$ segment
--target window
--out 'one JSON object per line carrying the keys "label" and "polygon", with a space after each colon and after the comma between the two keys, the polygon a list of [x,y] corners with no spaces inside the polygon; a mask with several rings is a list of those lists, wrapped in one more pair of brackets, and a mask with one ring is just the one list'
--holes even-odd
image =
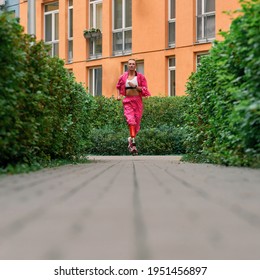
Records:
{"label": "window", "polygon": [[[92,28],[100,29],[102,32],[102,0],[90,0],[90,17],[89,15],[90,21],[89,25],[91,29]],[[90,58],[94,58],[101,57],[102,55],[102,37],[93,37],[89,39],[89,56]]]}
{"label": "window", "polygon": [[169,65],[168,78],[169,76],[168,81],[169,79],[168,94],[170,96],[175,96],[176,93],[175,90],[176,79],[175,74],[176,67],[175,66],[175,57],[171,57],[170,59],[169,57]]}
{"label": "window", "polygon": [[132,0],[114,0],[113,3],[113,55],[118,55],[127,54],[131,53],[132,47]]}
{"label": "window", "polygon": [[175,24],[176,26],[175,19],[175,0],[169,0],[169,16],[168,33],[169,31],[168,38],[168,46],[170,47],[174,47],[175,45]]}
{"label": "window", "polygon": [[[142,74],[144,74],[144,61],[136,61],[136,71]],[[124,68],[124,72],[126,72],[128,70],[127,65],[127,63],[124,63],[124,67],[122,68]]]}
{"label": "window", "polygon": [[89,92],[94,96],[102,96],[102,68],[100,67],[95,67],[97,68],[93,68],[89,69]]}
{"label": "window", "polygon": [[20,3],[20,1],[18,0],[0,0],[0,12],[1,14],[1,9],[4,10],[6,9],[12,16],[14,18],[19,17]]}
{"label": "window", "polygon": [[18,0],[0,0],[0,12],[1,14],[1,10],[5,10],[5,9],[11,14],[13,18],[18,17],[19,17],[20,3],[20,1]]}
{"label": "window", "polygon": [[215,0],[197,0],[197,41],[200,42],[211,40],[215,38]]}
{"label": "window", "polygon": [[69,0],[68,11],[68,62],[72,62],[73,58],[73,0]]}
{"label": "window", "polygon": [[196,71],[200,65],[201,59],[202,57],[208,55],[208,53],[206,52],[204,53],[198,53],[196,56]]}
{"label": "window", "polygon": [[44,19],[45,21],[44,25],[45,29],[44,34],[44,39],[46,43],[46,44],[51,45],[50,55],[53,56],[58,56],[59,54],[59,2],[56,2],[45,5],[44,10]]}

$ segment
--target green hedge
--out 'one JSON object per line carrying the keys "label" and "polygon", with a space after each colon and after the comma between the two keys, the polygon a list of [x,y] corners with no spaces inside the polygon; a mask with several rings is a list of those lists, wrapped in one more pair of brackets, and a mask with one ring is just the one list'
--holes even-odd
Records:
{"label": "green hedge", "polygon": [[23,30],[15,18],[4,12],[0,17],[0,66],[1,70],[0,81],[0,148],[1,152],[0,159],[0,167],[4,168],[8,165],[14,165],[20,163],[28,163],[49,161],[55,159],[70,159],[80,157],[90,143],[88,139],[91,126],[89,125],[93,100],[91,96],[86,94],[84,87],[76,82],[74,77],[64,67],[63,61],[57,58],[52,58],[48,55],[49,49],[41,42],[36,42],[34,38],[23,33]]}
{"label": "green hedge", "polygon": [[260,166],[260,80],[260,34],[259,30],[260,14],[260,5],[259,1],[240,1],[242,6],[242,15],[238,16],[231,24],[230,32],[222,33],[224,37],[224,41],[220,42],[215,42],[209,56],[205,57],[202,61],[201,65],[196,73],[192,74],[187,85],[187,91],[189,95],[185,120],[188,134],[186,143],[188,158],[197,161],[204,161],[214,163],[229,165],[246,166]]}
{"label": "green hedge", "polygon": [[[152,97],[143,99],[144,107],[144,112],[141,124],[141,129],[136,138],[139,154],[152,155],[177,154],[181,154],[185,152],[184,143],[185,136],[184,123],[184,119],[185,97]],[[129,154],[127,147],[127,139],[129,135],[128,127],[123,112],[123,107],[122,102],[119,102],[113,98],[97,97],[96,96],[92,112],[92,124],[94,128],[90,133],[91,147],[88,151],[90,154],[111,155],[122,155]]]}

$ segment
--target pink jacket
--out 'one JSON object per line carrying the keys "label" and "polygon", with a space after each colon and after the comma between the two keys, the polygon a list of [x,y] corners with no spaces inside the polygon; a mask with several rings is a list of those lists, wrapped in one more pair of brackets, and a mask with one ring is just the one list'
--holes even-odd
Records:
{"label": "pink jacket", "polygon": [[[140,87],[142,87],[141,96],[144,97],[151,96],[150,92],[148,91],[146,78],[140,73],[136,72],[138,85]],[[120,92],[120,94],[125,96],[126,95],[125,84],[126,86],[126,81],[128,77],[128,72],[125,72],[124,74],[120,76],[119,80],[116,87]]]}

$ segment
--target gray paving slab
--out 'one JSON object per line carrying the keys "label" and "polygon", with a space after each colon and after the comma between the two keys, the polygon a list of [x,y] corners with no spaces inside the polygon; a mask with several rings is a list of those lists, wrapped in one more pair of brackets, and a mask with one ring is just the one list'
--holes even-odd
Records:
{"label": "gray paving slab", "polygon": [[153,259],[260,259],[260,170],[245,168],[225,167],[206,164],[194,164],[181,162],[178,156],[89,156],[90,163],[47,169],[27,174],[0,177],[0,259]]}

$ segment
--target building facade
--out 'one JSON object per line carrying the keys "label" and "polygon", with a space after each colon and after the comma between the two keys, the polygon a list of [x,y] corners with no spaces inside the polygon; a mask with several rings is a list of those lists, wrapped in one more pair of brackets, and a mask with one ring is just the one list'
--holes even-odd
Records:
{"label": "building facade", "polygon": [[[215,39],[222,39],[218,34],[219,30],[228,30],[231,22],[230,17],[222,12],[239,9],[239,0],[112,0],[35,0],[35,34],[37,39],[42,40],[51,45],[51,55],[56,55],[65,60],[66,67],[75,74],[77,81],[83,83],[93,95],[116,96],[116,84],[119,77],[125,70],[128,59],[133,57],[137,62],[137,70],[145,74],[152,96],[165,96],[184,95],[187,80],[191,73],[195,71],[201,56],[207,54]],[[28,19],[28,0],[20,0],[20,21],[27,33]]]}

